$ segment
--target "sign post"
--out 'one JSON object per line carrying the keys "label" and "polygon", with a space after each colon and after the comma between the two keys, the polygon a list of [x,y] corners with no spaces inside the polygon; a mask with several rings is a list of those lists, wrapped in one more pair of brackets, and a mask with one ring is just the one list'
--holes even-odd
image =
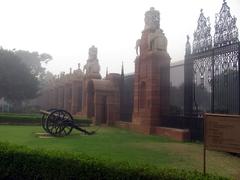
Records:
{"label": "sign post", "polygon": [[206,150],[214,150],[219,151],[236,153],[240,153],[240,116],[238,115],[213,114],[207,113],[205,114],[204,115],[204,140],[203,165],[203,169],[204,175],[206,172]]}

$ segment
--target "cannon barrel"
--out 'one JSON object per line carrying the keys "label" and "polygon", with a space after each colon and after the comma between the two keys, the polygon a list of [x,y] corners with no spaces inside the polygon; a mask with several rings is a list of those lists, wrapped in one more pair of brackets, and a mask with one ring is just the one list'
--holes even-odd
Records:
{"label": "cannon barrel", "polygon": [[52,113],[51,112],[43,110],[40,110],[41,113],[44,114],[48,115]]}

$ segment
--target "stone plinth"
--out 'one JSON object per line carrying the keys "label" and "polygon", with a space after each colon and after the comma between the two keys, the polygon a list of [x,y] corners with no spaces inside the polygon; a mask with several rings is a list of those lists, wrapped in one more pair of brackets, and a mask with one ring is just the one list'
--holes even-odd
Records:
{"label": "stone plinth", "polygon": [[117,127],[123,128],[136,131],[138,132],[142,132],[145,130],[146,130],[152,134],[163,136],[166,136],[172,139],[183,142],[184,141],[189,141],[191,138],[191,134],[189,130],[190,129],[179,129],[163,127],[153,127],[150,129],[145,128],[140,126],[135,126],[131,123],[129,122],[117,121],[113,124]]}
{"label": "stone plinth", "polygon": [[189,129],[178,129],[174,128],[160,127],[154,127],[152,128],[151,129],[151,134],[161,135],[169,137],[174,139],[178,141],[188,141],[192,138],[190,138],[190,133]]}

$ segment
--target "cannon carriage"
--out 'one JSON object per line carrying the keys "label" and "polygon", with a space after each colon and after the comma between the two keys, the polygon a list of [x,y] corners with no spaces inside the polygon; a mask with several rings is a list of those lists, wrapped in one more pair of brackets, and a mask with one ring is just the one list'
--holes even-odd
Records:
{"label": "cannon carriage", "polygon": [[87,135],[91,135],[95,133],[97,131],[89,131],[81,127],[82,126],[74,122],[73,116],[68,112],[64,110],[58,109],[50,109],[46,111],[44,110],[40,110],[41,114],[42,112],[42,117],[41,122],[42,126],[45,131],[53,136],[58,136],[58,137],[62,136],[66,136],[70,134],[71,133],[73,129],[75,129],[82,132]]}

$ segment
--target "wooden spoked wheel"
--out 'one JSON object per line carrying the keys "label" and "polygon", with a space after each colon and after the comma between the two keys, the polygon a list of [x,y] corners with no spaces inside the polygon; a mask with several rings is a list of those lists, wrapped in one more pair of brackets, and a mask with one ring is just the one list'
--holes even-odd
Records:
{"label": "wooden spoked wheel", "polygon": [[[48,117],[48,114],[44,114],[42,115],[41,124],[42,126],[45,131],[47,131],[46,125],[45,124],[47,123],[45,123]],[[50,109],[49,109],[46,111],[50,113],[57,110],[54,108]]]}
{"label": "wooden spoked wheel", "polygon": [[71,114],[64,110],[54,110],[48,115],[44,125],[45,127],[47,132],[54,136],[65,136],[70,134],[73,128],[71,125],[72,123],[73,125],[73,118],[71,115]]}

